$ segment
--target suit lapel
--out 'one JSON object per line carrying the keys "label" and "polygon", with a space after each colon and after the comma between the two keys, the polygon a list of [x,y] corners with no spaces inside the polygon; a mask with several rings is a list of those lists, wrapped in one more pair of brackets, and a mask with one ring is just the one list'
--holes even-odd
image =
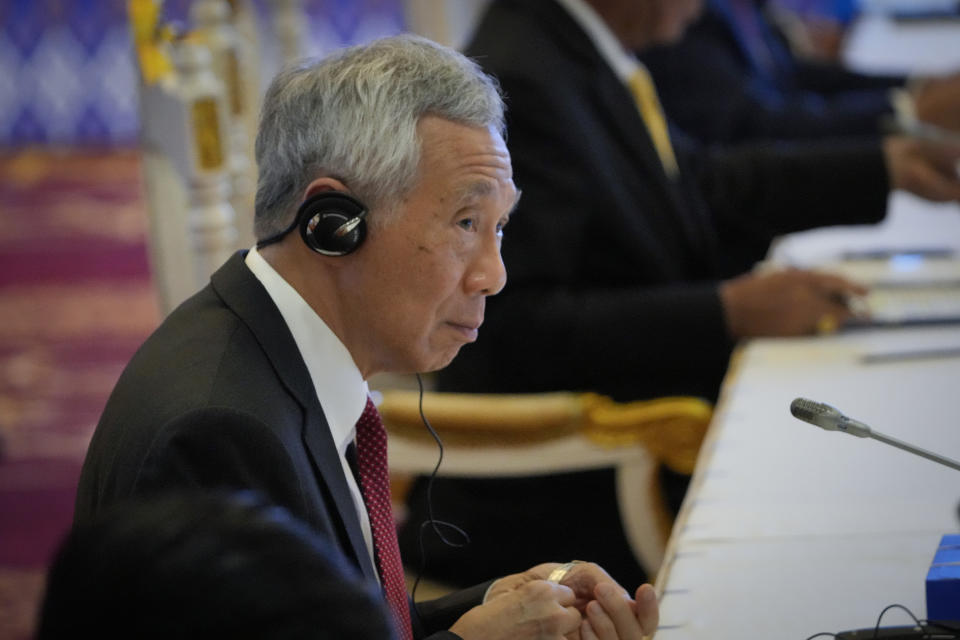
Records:
{"label": "suit lapel", "polygon": [[328,486],[344,524],[347,535],[353,548],[354,555],[367,579],[378,580],[378,574],[371,561],[360,527],[352,497],[342,471],[342,465],[336,448],[333,442],[328,425],[314,394],[312,410],[308,408],[307,415],[307,423],[303,436],[305,445]]}
{"label": "suit lapel", "polygon": [[303,435],[303,442],[321,478],[319,483],[321,494],[327,488],[336,508],[342,527],[351,546],[352,555],[366,577],[376,579],[377,573],[370,560],[347,482],[344,476],[338,452],[315,391],[309,373],[290,331],[268,293],[244,263],[246,252],[242,251],[233,255],[211,278],[211,284],[218,295],[250,329],[267,355],[282,383],[303,408],[306,417]]}

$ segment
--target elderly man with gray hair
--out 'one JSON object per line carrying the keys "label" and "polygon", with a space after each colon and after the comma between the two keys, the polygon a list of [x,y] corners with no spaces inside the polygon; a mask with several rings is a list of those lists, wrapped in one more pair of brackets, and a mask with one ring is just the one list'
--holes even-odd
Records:
{"label": "elderly man with gray hair", "polygon": [[236,254],[213,275],[209,285],[173,312],[139,350],[121,376],[98,425],[86,457],[77,498],[76,519],[82,524],[108,505],[126,498],[186,487],[255,489],[334,541],[363,575],[381,585],[398,637],[499,638],[638,638],[655,630],[658,613],[653,588],[645,584],[630,594],[592,562],[546,563],[412,608],[406,593],[386,475],[386,436],[365,382],[377,372],[422,372],[440,369],[479,334],[486,298],[499,292],[507,280],[500,253],[502,230],[519,196],[504,139],[503,104],[496,84],[461,54],[414,36],[387,38],[279,74],[266,94],[256,148],[259,176],[256,209],[257,248]]}

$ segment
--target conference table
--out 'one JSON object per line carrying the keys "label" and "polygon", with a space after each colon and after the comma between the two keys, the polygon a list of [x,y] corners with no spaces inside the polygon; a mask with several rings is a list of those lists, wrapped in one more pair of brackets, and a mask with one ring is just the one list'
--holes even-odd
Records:
{"label": "conference table", "polygon": [[[737,347],[686,498],[675,525],[657,583],[661,601],[661,621],[656,640],[750,638],[808,638],[816,634],[874,627],[887,606],[899,604],[918,618],[926,618],[925,578],[942,535],[959,532],[960,472],[871,439],[823,430],[794,418],[788,407],[799,396],[826,403],[886,435],[960,460],[960,323],[855,328],[813,337],[750,340]],[[960,204],[930,204],[900,192],[892,194],[887,219],[877,226],[820,229],[784,237],[771,249],[770,264],[833,269],[878,286],[933,285],[956,301],[960,295]],[[890,49],[917,41],[918,24],[897,25],[874,16],[849,57],[861,63],[888,59]],[[918,46],[891,60],[914,69],[937,71],[960,67],[960,21],[953,21],[940,54]],[[881,627],[913,624],[908,612],[894,606],[883,615]],[[945,33],[942,22],[925,26],[935,35]]]}

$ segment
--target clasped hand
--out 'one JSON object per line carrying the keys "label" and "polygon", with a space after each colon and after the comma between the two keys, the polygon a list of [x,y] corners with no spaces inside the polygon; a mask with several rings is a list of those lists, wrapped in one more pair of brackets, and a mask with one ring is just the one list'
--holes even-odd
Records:
{"label": "clasped hand", "polygon": [[557,563],[545,563],[522,573],[504,577],[493,584],[484,603],[468,612],[450,629],[466,640],[508,638],[512,639],[591,640],[637,640],[654,632],[658,622],[658,606],[653,588],[648,584],[638,587],[633,598],[600,567],[592,563],[581,563],[574,566],[558,584],[547,581],[550,572],[557,567]]}

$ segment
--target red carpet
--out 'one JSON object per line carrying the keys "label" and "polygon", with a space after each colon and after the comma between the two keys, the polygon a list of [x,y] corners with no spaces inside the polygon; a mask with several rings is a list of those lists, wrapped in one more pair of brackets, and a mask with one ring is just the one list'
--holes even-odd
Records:
{"label": "red carpet", "polygon": [[151,285],[145,243],[147,223],[138,156],[132,152],[92,154],[27,152],[0,158],[0,438],[0,638],[30,638],[48,560],[71,522],[77,477],[87,444],[109,393],[127,360],[160,319]]}

